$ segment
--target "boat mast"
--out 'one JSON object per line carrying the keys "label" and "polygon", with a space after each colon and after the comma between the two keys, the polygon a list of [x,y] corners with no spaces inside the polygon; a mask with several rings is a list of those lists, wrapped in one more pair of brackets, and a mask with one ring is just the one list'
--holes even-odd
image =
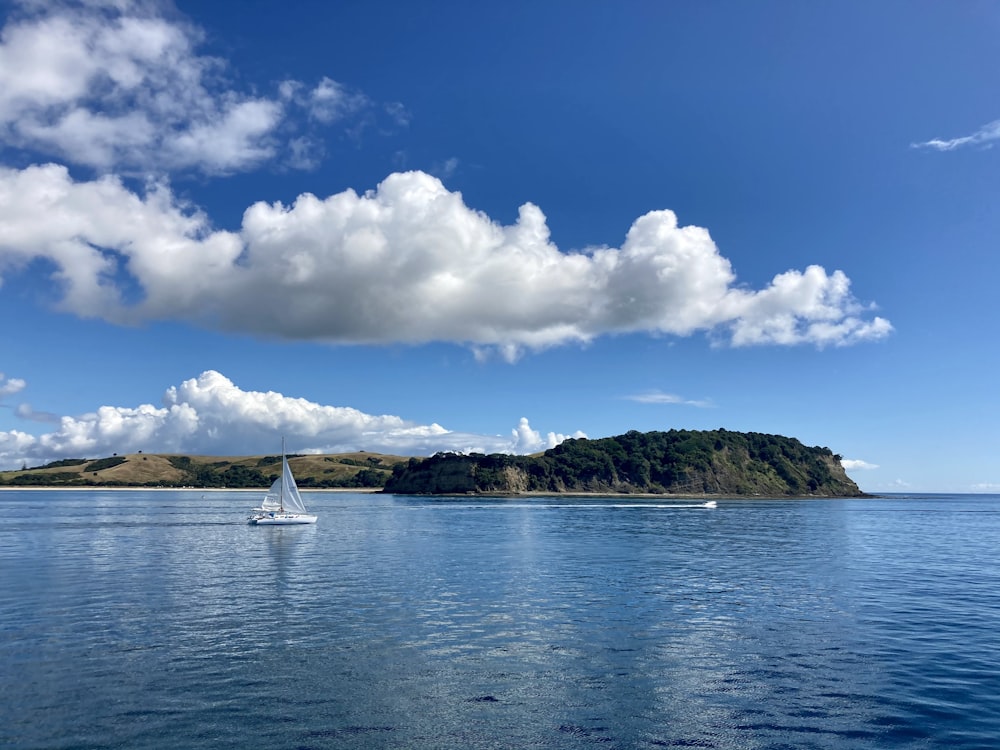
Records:
{"label": "boat mast", "polygon": [[282,477],[279,492],[279,512],[284,512],[283,505],[283,499],[285,480],[285,473],[284,469],[286,461],[285,454],[285,441],[282,435],[282,458],[281,467]]}

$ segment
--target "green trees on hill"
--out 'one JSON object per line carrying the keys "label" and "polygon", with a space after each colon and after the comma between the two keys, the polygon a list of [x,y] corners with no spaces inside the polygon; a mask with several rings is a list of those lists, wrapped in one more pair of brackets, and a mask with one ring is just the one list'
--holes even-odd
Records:
{"label": "green trees on hill", "polygon": [[65,459],[54,461],[38,467],[33,467],[36,469],[44,469],[68,467],[81,465],[87,463],[88,459],[75,459],[71,458],[69,459]]}
{"label": "green trees on hill", "polygon": [[88,463],[84,470],[86,472],[95,472],[114,467],[125,463],[127,459],[125,457],[117,456],[100,459]]}
{"label": "green trees on hill", "polygon": [[79,474],[70,472],[57,472],[48,474],[28,473],[20,474],[9,481],[10,486],[46,486],[54,482],[74,482],[79,481]]}
{"label": "green trees on hill", "polygon": [[839,465],[839,458],[827,448],[807,447],[794,438],[756,433],[739,433],[721,430],[709,431],[630,432],[619,436],[592,440],[570,439],[538,456],[438,454],[423,461],[413,460],[396,468],[386,486],[386,492],[448,493],[459,492],[565,492],[570,491],[760,495],[855,495],[862,494]]}

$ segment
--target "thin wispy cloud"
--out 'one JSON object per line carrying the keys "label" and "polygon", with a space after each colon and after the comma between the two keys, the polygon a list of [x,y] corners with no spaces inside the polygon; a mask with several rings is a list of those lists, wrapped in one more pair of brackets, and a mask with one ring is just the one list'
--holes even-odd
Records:
{"label": "thin wispy cloud", "polygon": [[309,92],[305,103],[308,108],[310,116],[323,123],[328,124],[358,113],[372,106],[371,100],[361,92],[353,91],[343,84],[326,77],[324,77],[315,88]]}
{"label": "thin wispy cloud", "polygon": [[[556,446],[568,437],[586,437],[581,431],[568,434],[536,431],[525,417],[505,435],[484,435],[450,430],[438,424],[419,424],[394,415],[372,415],[349,407],[325,405],[271,391],[244,391],[221,373],[210,370],[165,390],[159,406],[147,403],[134,406],[102,406],[84,415],[60,417],[56,431],[37,436],[14,430],[0,433],[0,469],[18,467],[24,463],[37,464],[65,458],[94,458],[129,452],[202,454],[207,455],[254,455],[274,451],[275,434],[285,435],[292,450],[302,453],[337,453],[361,450],[401,455],[430,455],[439,451],[528,454]],[[38,412],[22,412],[24,418],[35,419]]]}
{"label": "thin wispy cloud", "polygon": [[457,157],[451,157],[439,163],[435,163],[430,169],[430,173],[442,180],[446,180],[454,176],[459,167],[460,161]]}
{"label": "thin wispy cloud", "polygon": [[923,142],[913,143],[911,147],[930,149],[940,151],[950,151],[967,146],[982,146],[986,148],[991,148],[994,141],[1000,139],[1000,120],[996,120],[984,126],[971,135],[964,136],[951,139],[941,139],[937,138]]}
{"label": "thin wispy cloud", "polygon": [[61,418],[54,413],[34,410],[29,403],[20,403],[14,410],[15,415],[20,419],[35,422],[56,424],[60,423]]}
{"label": "thin wispy cloud", "polygon": [[624,399],[645,404],[670,405],[678,405],[691,406],[701,408],[715,408],[715,404],[709,399],[688,399],[678,395],[659,391],[649,391],[649,392],[627,396]]}
{"label": "thin wispy cloud", "polygon": [[400,102],[389,102],[382,105],[385,112],[397,128],[407,128],[412,120],[412,116],[408,109]]}

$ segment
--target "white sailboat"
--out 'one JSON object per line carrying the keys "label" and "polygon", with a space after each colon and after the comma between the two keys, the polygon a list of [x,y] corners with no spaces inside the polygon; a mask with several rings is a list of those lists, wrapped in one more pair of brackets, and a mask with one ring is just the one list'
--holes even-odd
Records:
{"label": "white sailboat", "polygon": [[247,522],[253,525],[283,525],[316,523],[317,516],[309,514],[305,507],[285,455],[283,443],[282,448],[282,472],[270,487],[263,500],[260,507],[252,509]]}

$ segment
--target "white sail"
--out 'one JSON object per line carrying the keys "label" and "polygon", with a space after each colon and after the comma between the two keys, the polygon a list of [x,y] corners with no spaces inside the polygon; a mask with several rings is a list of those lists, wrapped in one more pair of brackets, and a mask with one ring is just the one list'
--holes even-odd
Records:
{"label": "white sail", "polygon": [[301,497],[296,483],[287,461],[283,456],[282,477],[277,481],[283,484],[281,491],[280,501],[285,511],[296,513],[306,514],[307,512]]}
{"label": "white sail", "polygon": [[266,511],[275,511],[281,509],[282,478],[279,476],[273,483],[266,494],[264,499],[261,504],[260,509]]}

